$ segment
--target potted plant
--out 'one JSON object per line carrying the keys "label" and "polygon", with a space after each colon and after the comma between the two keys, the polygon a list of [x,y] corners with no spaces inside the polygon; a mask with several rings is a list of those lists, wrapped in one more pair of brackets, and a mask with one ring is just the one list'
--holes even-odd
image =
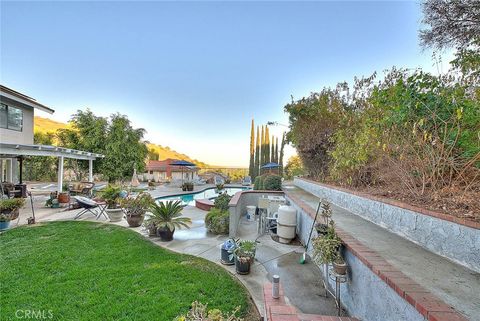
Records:
{"label": "potted plant", "polygon": [[319,236],[324,236],[328,233],[329,223],[334,221],[331,219],[332,213],[331,206],[329,202],[325,200],[322,200],[322,206],[321,204],[322,210],[321,216],[323,219],[323,223],[319,222],[315,225],[316,230]]}
{"label": "potted plant", "polygon": [[[1,199],[0,202],[0,214],[4,214],[6,216],[11,220],[14,220],[18,218],[19,214],[19,209],[24,206],[25,202],[26,201],[22,198],[15,198],[11,199]],[[4,223],[5,221],[6,223],[6,218],[5,219]]]}
{"label": "potted plant", "polygon": [[57,196],[59,204],[60,203],[69,203],[70,201],[70,195],[69,191],[70,185],[69,183],[64,183],[62,186],[62,192],[59,192]]}
{"label": "potted plant", "polygon": [[3,231],[8,229],[10,224],[11,219],[10,215],[6,214],[0,214],[0,231]]}
{"label": "potted plant", "polygon": [[253,262],[255,257],[256,247],[256,242],[248,240],[242,240],[238,242],[233,252],[235,259],[236,272],[239,274],[245,275],[250,273],[250,267]]}
{"label": "potted plant", "polygon": [[181,187],[182,187],[182,191],[193,191],[194,187],[194,186],[193,182],[184,182]]}
{"label": "potted plant", "polygon": [[318,237],[313,240],[313,249],[315,261],[319,264],[327,264],[332,263],[336,260],[341,244],[341,240],[336,234],[334,225],[332,221],[330,221],[330,225],[328,226],[327,233],[322,237]]}
{"label": "potted plant", "polygon": [[121,205],[125,212],[126,219],[130,227],[139,227],[143,223],[146,211],[154,201],[150,194],[141,192],[136,197],[126,198],[121,201]]}
{"label": "potted plant", "polygon": [[145,225],[145,226],[148,231],[148,236],[151,237],[157,236],[157,226],[152,222],[149,223]]}
{"label": "potted plant", "polygon": [[149,209],[151,215],[147,220],[147,224],[154,224],[157,228],[157,233],[160,237],[162,241],[171,241],[176,228],[180,228],[182,227],[189,228],[189,224],[191,224],[191,219],[187,217],[182,217],[182,211],[185,206],[180,203],[182,202],[178,200],[174,201],[161,202],[158,204],[154,202]]}
{"label": "potted plant", "polygon": [[118,222],[122,220],[124,214],[122,209],[119,204],[121,197],[122,192],[120,187],[112,185],[109,185],[101,191],[101,198],[106,202],[107,206],[105,210],[111,222]]}
{"label": "potted plant", "polygon": [[333,262],[333,266],[335,273],[339,274],[340,275],[345,275],[347,270],[347,265],[344,259],[340,253],[337,253],[337,255],[334,261]]}
{"label": "potted plant", "polygon": [[235,262],[233,252],[236,247],[237,243],[236,239],[230,238],[229,238],[222,244],[221,249],[221,263],[225,265],[231,265],[235,264]]}

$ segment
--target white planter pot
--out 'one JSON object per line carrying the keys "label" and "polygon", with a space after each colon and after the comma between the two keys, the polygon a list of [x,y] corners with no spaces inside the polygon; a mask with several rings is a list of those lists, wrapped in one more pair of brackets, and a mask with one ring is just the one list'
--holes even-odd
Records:
{"label": "white planter pot", "polygon": [[105,210],[111,222],[117,222],[121,221],[124,215],[124,214],[121,208],[117,209],[107,209]]}

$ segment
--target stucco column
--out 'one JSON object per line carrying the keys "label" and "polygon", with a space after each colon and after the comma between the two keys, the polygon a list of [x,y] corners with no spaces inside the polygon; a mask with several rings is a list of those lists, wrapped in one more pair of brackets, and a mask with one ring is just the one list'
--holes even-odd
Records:
{"label": "stucco column", "polygon": [[64,161],[64,157],[62,156],[61,155],[58,159],[58,184],[57,189],[59,193],[63,191],[63,179],[64,167],[63,169]]}
{"label": "stucco column", "polygon": [[7,159],[6,162],[6,181],[10,183],[12,183],[13,182],[12,177],[13,179],[13,175],[12,160],[11,159]]}
{"label": "stucco column", "polygon": [[93,161],[91,158],[89,161],[89,182],[93,182]]}
{"label": "stucco column", "polygon": [[18,182],[19,167],[19,163],[17,159],[16,158],[12,158],[14,159],[11,159],[11,171],[12,171],[11,175],[11,179],[12,183],[17,184]]}
{"label": "stucco column", "polygon": [[2,159],[0,159],[0,182],[4,182],[5,181],[4,172],[4,160]]}

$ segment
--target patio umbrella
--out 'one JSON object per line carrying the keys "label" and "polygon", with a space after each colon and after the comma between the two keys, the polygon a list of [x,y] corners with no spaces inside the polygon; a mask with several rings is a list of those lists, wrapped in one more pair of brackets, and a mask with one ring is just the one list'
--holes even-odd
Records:
{"label": "patio umbrella", "polygon": [[280,165],[278,163],[270,162],[265,164],[261,167],[261,168],[270,170],[276,168],[280,168]]}
{"label": "patio umbrella", "polygon": [[184,167],[193,167],[197,166],[193,163],[183,160],[177,160],[169,164],[173,166],[177,166],[181,167],[182,171],[182,185],[184,180],[183,175],[184,170],[183,172]]}

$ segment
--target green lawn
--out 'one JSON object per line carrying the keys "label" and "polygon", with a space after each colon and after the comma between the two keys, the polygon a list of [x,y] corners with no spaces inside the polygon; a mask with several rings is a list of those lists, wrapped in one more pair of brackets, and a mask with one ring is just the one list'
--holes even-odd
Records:
{"label": "green lawn", "polygon": [[237,306],[241,306],[241,314],[252,319],[255,315],[247,291],[234,277],[217,265],[196,257],[177,254],[156,246],[135,232],[112,225],[78,221],[74,222],[56,222],[30,227],[15,228],[0,235],[0,319],[5,320],[9,319],[18,320],[15,315],[17,310],[51,311],[55,320],[171,320],[179,314],[187,311],[193,301],[197,300],[214,308],[230,311]]}

